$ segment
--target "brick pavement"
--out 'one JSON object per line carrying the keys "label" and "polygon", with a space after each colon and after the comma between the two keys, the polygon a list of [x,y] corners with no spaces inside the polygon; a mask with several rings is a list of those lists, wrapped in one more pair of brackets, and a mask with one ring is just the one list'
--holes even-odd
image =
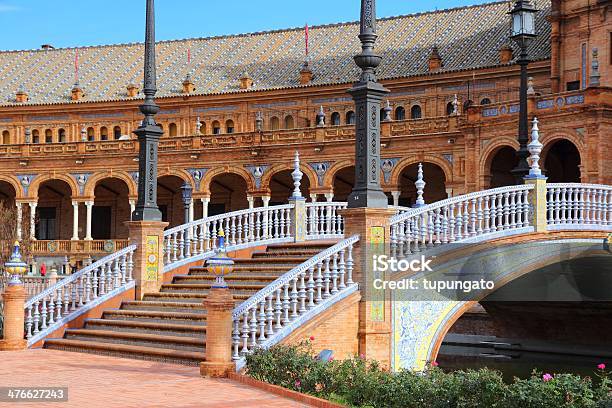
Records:
{"label": "brick pavement", "polygon": [[161,363],[117,358],[52,350],[35,349],[23,351],[0,353],[0,387],[43,387],[47,386],[68,387],[69,402],[48,403],[0,403],[0,407],[39,408],[88,407],[119,408],[180,407],[307,407],[302,404],[270,394],[260,390],[228,380],[220,379],[205,379],[199,376],[199,368],[173,365]]}

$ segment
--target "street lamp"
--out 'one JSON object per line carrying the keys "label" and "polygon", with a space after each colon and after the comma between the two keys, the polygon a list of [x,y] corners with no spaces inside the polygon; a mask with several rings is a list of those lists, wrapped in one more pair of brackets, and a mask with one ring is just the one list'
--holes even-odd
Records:
{"label": "street lamp", "polygon": [[516,154],[518,159],[518,165],[511,171],[519,184],[529,172],[530,167],[526,159],[529,157],[528,144],[529,140],[528,129],[527,94],[528,83],[527,70],[527,66],[529,62],[529,57],[527,53],[527,48],[536,35],[535,26],[535,15],[537,11],[532,4],[530,0],[517,0],[513,8],[509,13],[512,19],[511,38],[516,42],[520,49],[520,54],[517,62],[520,66],[520,93],[519,116],[519,129],[518,136],[519,148]]}
{"label": "street lamp", "polygon": [[184,207],[184,214],[185,224],[189,223],[190,221],[190,209],[192,198],[192,186],[187,182],[185,182],[181,187],[182,196]]}

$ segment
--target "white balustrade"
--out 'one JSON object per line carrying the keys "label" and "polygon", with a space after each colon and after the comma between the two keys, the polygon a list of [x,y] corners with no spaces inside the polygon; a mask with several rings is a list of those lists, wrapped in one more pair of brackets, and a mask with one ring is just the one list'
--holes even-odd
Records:
{"label": "white balustrade", "polygon": [[343,237],[344,233],[344,225],[343,220],[338,211],[347,208],[347,202],[312,202],[306,203],[307,221],[306,219],[307,239],[319,239]]}
{"label": "white balustrade", "polygon": [[164,232],[164,264],[166,272],[189,262],[200,260],[213,255],[217,247],[218,232],[223,229],[225,236],[225,247],[227,251],[236,250],[264,244],[288,242],[292,239],[291,228],[293,204],[275,206],[252,208],[204,218],[172,228]]}
{"label": "white balustrade", "polygon": [[355,291],[357,285],[353,280],[353,247],[360,240],[357,235],[344,240],[314,256],[277,279],[234,309],[233,314],[233,360],[243,360],[243,355],[257,346],[268,347],[279,341],[290,332],[292,323],[309,318],[309,314],[346,296],[347,291]]}
{"label": "white balustrade", "polygon": [[103,258],[58,282],[30,299],[24,304],[25,318],[25,331],[29,346],[41,340],[70,320],[122,291],[134,286],[133,275],[133,255],[136,249],[136,245],[131,245],[115,253]]}
{"label": "white balustrade", "polygon": [[573,183],[552,183],[547,185],[547,222],[549,230],[573,229],[596,230],[612,230],[612,186],[604,185]]}
{"label": "white balustrade", "polygon": [[534,185],[519,185],[497,188],[455,197],[406,211],[391,218],[391,255],[400,257],[432,247],[455,242],[467,242],[477,240],[483,236],[492,234],[501,235],[510,235],[529,231],[531,226],[529,217],[530,211],[528,196]]}
{"label": "white balustrade", "polygon": [[67,277],[66,275],[57,275],[56,279],[53,279],[47,276],[30,276],[26,275],[21,277],[26,294],[27,297],[30,298],[40,293],[49,287],[51,283],[55,283]]}

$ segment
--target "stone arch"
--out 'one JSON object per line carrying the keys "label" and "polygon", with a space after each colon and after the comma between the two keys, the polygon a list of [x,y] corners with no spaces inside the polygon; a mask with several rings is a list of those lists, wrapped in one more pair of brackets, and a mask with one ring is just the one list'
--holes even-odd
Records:
{"label": "stone arch", "polygon": [[0,181],[4,181],[12,186],[16,193],[16,199],[21,199],[26,198],[24,195],[24,191],[22,186],[18,179],[16,177],[9,175],[0,175]]}
{"label": "stone arch", "polygon": [[420,162],[424,163],[426,162],[434,164],[441,168],[443,170],[447,186],[453,183],[453,173],[451,165],[446,159],[433,155],[425,154],[421,159],[415,155],[408,156],[397,163],[393,170],[390,178],[391,182],[388,184],[398,185],[400,181],[399,178],[403,171],[409,166]]}
{"label": "stone arch", "polygon": [[137,185],[131,176],[126,173],[122,171],[113,172],[107,171],[109,172],[102,172],[93,174],[88,180],[85,186],[84,191],[84,196],[89,197],[93,197],[96,185],[101,181],[108,178],[114,178],[119,179],[126,183],[129,192],[129,196],[137,196]]}
{"label": "stone arch", "polygon": [[[587,149],[584,141],[580,138],[578,136],[563,132],[556,132],[549,135],[543,132],[540,132],[541,135],[540,140],[543,145],[542,151],[540,155],[540,167],[545,171],[547,170],[545,165],[550,149],[558,142],[564,140],[572,143],[578,152],[579,156],[580,164],[582,167],[587,157]],[[583,173],[580,174],[581,181],[585,180]]]}
{"label": "stone arch", "polygon": [[29,188],[28,193],[28,197],[34,198],[38,198],[38,192],[41,184],[47,181],[54,180],[60,180],[66,182],[70,188],[71,192],[71,197],[75,198],[80,196],[80,191],[75,179],[69,175],[63,174],[47,174],[45,175],[38,175],[32,182]]}
{"label": "stone arch", "polygon": [[158,179],[165,176],[175,176],[181,179],[185,182],[185,181],[192,185],[191,186],[195,188],[193,179],[192,178],[190,173],[184,170],[180,169],[163,169],[165,170],[160,170],[157,177]]}
{"label": "stone arch", "polygon": [[248,190],[255,190],[255,181],[253,177],[246,169],[238,167],[228,165],[224,167],[218,167],[211,170],[206,173],[200,184],[200,188],[199,192],[210,195],[210,184],[214,177],[224,173],[230,173],[235,174],[243,178],[248,186]]}
{"label": "stone arch", "polygon": [[502,137],[496,138],[487,144],[485,148],[481,151],[480,155],[481,159],[479,165],[479,171],[480,175],[487,175],[491,166],[491,162],[494,157],[499,150],[505,147],[512,147],[515,151],[519,149],[519,144],[516,137],[504,136]]}
{"label": "stone arch", "polygon": [[[270,182],[274,175],[282,171],[294,169],[293,164],[277,164],[268,169],[262,178],[261,183],[261,189],[268,189]],[[318,183],[318,178],[314,170],[309,166],[305,163],[300,163],[300,169],[303,173],[303,177],[307,177],[310,184],[311,188],[319,187],[317,183]]]}
{"label": "stone arch", "polygon": [[347,167],[354,166],[354,160],[344,160],[339,162],[334,163],[327,171],[323,179],[323,185],[318,186],[320,187],[333,188],[333,181],[335,176],[337,172]]}

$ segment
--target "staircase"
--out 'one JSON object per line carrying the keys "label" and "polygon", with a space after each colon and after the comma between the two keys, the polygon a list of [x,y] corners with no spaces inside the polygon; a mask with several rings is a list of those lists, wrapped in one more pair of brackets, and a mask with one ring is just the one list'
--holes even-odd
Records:
{"label": "staircase", "polygon": [[[142,300],[124,301],[119,309],[106,309],[100,319],[88,319],[81,329],[67,329],[63,338],[45,340],[44,348],[172,363],[186,365],[196,365],[205,360],[205,342],[207,330],[207,314],[203,304],[214,281],[204,267],[192,267],[187,275],[175,275],[171,284],[162,285],[160,293],[147,293]],[[335,243],[331,241],[317,241],[310,243],[298,243],[271,245],[264,251],[253,253],[251,258],[234,259],[235,267],[231,275],[226,276],[226,281],[238,305],[283,274]]]}

